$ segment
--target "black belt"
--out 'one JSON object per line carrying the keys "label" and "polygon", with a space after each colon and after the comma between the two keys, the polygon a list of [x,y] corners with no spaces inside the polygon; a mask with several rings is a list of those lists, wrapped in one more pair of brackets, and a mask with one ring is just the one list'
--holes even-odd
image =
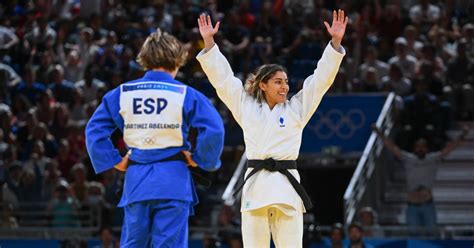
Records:
{"label": "black belt", "polygon": [[234,197],[239,193],[248,179],[259,171],[265,169],[274,172],[279,172],[286,176],[295,190],[298,194],[302,200],[306,210],[310,210],[313,206],[310,198],[302,186],[292,174],[287,170],[292,169],[297,169],[296,161],[292,160],[284,160],[276,161],[271,158],[264,160],[247,160],[247,168],[254,168],[247,176],[244,180],[244,182],[237,187],[234,193]]}
{"label": "black belt", "polygon": [[[210,187],[212,183],[211,182],[211,181],[200,173],[198,168],[194,167],[188,166],[188,168],[191,172],[194,181],[198,184],[202,185],[206,187]],[[183,161],[187,164],[187,161],[183,153],[179,151],[179,153],[169,157],[161,159],[157,161],[153,161],[152,163],[162,162],[175,161]],[[134,165],[144,165],[146,164],[139,163],[131,160],[130,159],[128,164],[129,166]]]}

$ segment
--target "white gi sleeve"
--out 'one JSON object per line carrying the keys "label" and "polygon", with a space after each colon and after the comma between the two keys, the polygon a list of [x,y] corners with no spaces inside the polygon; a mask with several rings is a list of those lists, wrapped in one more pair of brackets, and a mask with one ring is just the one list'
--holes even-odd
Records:
{"label": "white gi sleeve", "polygon": [[201,51],[196,57],[202,67],[210,82],[216,90],[219,97],[222,100],[232,113],[236,121],[240,123],[242,97],[244,97],[244,90],[242,81],[234,76],[232,69],[227,60],[220,51],[217,45],[214,45],[209,51]]}
{"label": "white gi sleeve", "polygon": [[339,52],[334,49],[331,44],[328,44],[325,49],[321,59],[318,61],[317,66],[313,74],[306,78],[303,84],[303,88],[295,95],[290,100],[290,106],[300,113],[301,120],[303,125],[306,125],[316,110],[321,101],[322,98],[332,84],[336,76],[343,58],[345,55],[345,50],[341,45]]}

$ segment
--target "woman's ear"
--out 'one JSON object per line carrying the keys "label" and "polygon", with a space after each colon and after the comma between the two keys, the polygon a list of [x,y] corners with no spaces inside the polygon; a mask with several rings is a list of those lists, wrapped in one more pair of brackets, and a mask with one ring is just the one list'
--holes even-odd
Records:
{"label": "woman's ear", "polygon": [[259,87],[262,91],[266,91],[267,86],[264,82],[260,81],[259,83]]}

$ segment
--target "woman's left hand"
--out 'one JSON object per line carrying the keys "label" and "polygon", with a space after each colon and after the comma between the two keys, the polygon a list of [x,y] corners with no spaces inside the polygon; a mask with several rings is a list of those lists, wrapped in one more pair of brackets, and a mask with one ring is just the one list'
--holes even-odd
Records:
{"label": "woman's left hand", "polygon": [[325,21],[324,24],[325,25],[328,32],[332,37],[332,44],[336,50],[338,50],[346,29],[346,26],[349,20],[350,19],[346,16],[345,18],[344,11],[339,9],[336,13],[335,9],[333,12],[333,17],[332,26],[329,25],[329,23]]}

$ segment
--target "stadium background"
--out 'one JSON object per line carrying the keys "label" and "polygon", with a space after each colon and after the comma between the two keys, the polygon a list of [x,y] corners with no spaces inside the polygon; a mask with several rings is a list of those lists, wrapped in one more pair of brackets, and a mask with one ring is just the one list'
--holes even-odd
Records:
{"label": "stadium background", "polygon": [[[305,77],[311,74],[329,39],[323,25],[323,20],[329,20],[333,9],[343,8],[351,19],[342,44],[348,51],[335,82],[305,132],[300,160],[303,183],[316,203],[316,208],[307,218],[308,231],[305,237],[318,243],[321,234],[327,237],[331,224],[345,221],[343,196],[370,135],[370,126],[379,116],[389,92],[394,92],[391,135],[399,146],[410,151],[414,140],[420,137],[428,138],[431,150],[442,148],[461,125],[472,122],[474,115],[474,2],[467,0],[433,1],[425,0],[373,0],[369,1],[287,0],[200,1],[194,0],[172,1],[160,0],[138,1],[94,0],[0,1],[0,152],[1,210],[0,247],[34,247],[21,240],[35,239],[71,247],[84,245],[91,240],[90,246],[98,245],[97,239],[107,240],[119,236],[122,213],[116,206],[124,175],[114,170],[95,176],[84,148],[84,126],[106,92],[123,82],[140,77],[144,73],[134,59],[145,38],[158,27],[178,37],[189,48],[189,59],[178,75],[178,79],[203,92],[214,104],[225,121],[226,135],[222,169],[208,175],[214,183],[211,189],[200,189],[200,202],[196,216],[191,219],[191,238],[204,247],[213,247],[217,240],[229,247],[240,247],[238,204],[225,207],[220,198],[244,152],[242,132],[207,80],[194,57],[204,47],[195,23],[199,14],[205,12],[223,23],[216,41],[230,61],[238,77],[243,78],[257,66],[264,63],[280,63],[289,70],[290,93],[298,92]],[[405,226],[394,213],[380,219],[373,226]],[[126,149],[118,131],[112,136],[116,146],[124,153]],[[365,233],[368,238],[382,239],[391,235]],[[473,214],[465,216],[463,224],[474,225]],[[474,197],[470,194],[463,206],[472,207]],[[460,159],[471,166],[474,158],[467,156]],[[472,186],[474,182],[468,178],[463,185]],[[473,231],[468,228],[467,235],[472,241]],[[428,238],[441,239],[436,235]],[[377,211],[383,210],[371,205]]]}

